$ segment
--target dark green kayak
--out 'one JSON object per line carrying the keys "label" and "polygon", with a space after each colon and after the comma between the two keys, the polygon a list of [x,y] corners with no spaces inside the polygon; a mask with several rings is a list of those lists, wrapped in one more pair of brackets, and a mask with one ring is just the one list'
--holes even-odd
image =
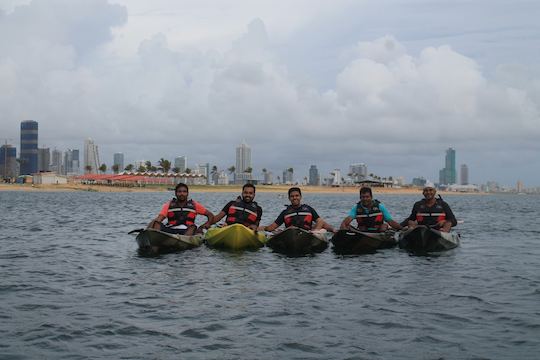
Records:
{"label": "dark green kayak", "polygon": [[340,230],[332,237],[331,241],[333,244],[333,252],[340,254],[357,254],[372,253],[379,249],[391,248],[395,246],[396,242],[393,231],[379,232],[364,232],[353,230]]}
{"label": "dark green kayak", "polygon": [[460,236],[458,233],[450,232],[442,232],[438,230],[421,225],[419,225],[412,229],[410,229],[400,232],[398,237],[399,247],[414,252],[439,252],[449,250],[457,247],[460,243]]}
{"label": "dark green kayak", "polygon": [[318,231],[309,231],[295,227],[290,227],[270,237],[266,245],[271,248],[276,252],[294,255],[298,255],[323,252],[328,246],[328,241],[326,235],[326,231],[322,230]]}
{"label": "dark green kayak", "polygon": [[137,235],[136,240],[139,246],[139,251],[145,253],[164,253],[181,251],[191,249],[202,245],[203,235],[198,235],[188,236],[177,234],[173,234],[153,229],[145,229]]}

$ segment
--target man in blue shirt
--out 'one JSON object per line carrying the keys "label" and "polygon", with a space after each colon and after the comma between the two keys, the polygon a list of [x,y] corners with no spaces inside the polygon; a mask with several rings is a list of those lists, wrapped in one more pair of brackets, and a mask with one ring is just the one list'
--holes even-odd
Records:
{"label": "man in blue shirt", "polygon": [[366,232],[382,232],[388,230],[388,225],[397,230],[402,229],[401,225],[393,220],[390,214],[383,204],[377,200],[373,199],[371,188],[367,187],[362,187],[360,190],[360,201],[351,210],[346,218],[341,223],[340,229],[349,229],[351,223],[354,218],[357,222],[357,229]]}

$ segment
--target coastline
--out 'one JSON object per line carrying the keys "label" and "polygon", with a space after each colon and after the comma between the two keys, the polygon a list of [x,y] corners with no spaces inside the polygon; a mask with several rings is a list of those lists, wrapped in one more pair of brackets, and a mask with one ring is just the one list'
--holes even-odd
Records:
{"label": "coastline", "polygon": [[[50,192],[74,192],[78,191],[101,192],[158,192],[171,191],[168,186],[151,185],[143,187],[124,187],[104,185],[97,185],[75,184],[69,183],[67,184],[35,185],[31,184],[0,184],[0,191],[24,191],[33,192],[37,191]],[[342,193],[358,193],[360,187],[350,186],[335,187],[319,186],[299,186],[303,193],[337,194]],[[241,192],[241,185],[221,185],[217,186],[207,185],[189,185],[190,192],[202,192],[206,193],[219,192]],[[416,194],[421,195],[422,190],[419,188],[372,188],[373,192],[379,194]],[[286,193],[291,186],[287,185],[257,185],[257,192],[274,193]],[[481,195],[486,193],[471,193],[438,191],[438,193],[445,195]]]}

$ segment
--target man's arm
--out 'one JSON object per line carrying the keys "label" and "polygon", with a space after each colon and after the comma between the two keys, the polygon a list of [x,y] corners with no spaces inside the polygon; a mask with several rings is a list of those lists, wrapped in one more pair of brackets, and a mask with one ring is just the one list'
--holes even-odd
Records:
{"label": "man's arm", "polygon": [[381,203],[379,206],[380,210],[382,211],[384,219],[393,229],[399,230],[403,227],[400,224],[393,220],[387,208]]}
{"label": "man's arm", "polygon": [[224,218],[226,214],[222,209],[217,215],[213,216],[213,219],[211,224],[214,224],[218,222]]}
{"label": "man's arm", "polygon": [[204,214],[203,215],[207,217],[207,221],[199,227],[202,228],[208,229],[213,224],[214,216],[210,211],[206,210]]}
{"label": "man's arm", "polygon": [[347,216],[342,222],[340,226],[340,229],[343,230],[349,229],[350,223],[352,222],[353,218],[351,216]]}

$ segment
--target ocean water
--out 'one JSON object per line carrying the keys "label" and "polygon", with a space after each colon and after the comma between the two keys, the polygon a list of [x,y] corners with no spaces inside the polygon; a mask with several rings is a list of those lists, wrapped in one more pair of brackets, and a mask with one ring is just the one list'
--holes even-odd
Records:
{"label": "ocean water", "polygon": [[[266,247],[255,252],[232,253],[202,247],[189,251],[152,257],[140,256],[133,236],[126,233],[149,223],[172,193],[94,193],[0,192],[0,359],[440,359],[540,359],[540,202],[538,197],[503,195],[470,196],[454,195],[445,199],[462,222],[456,229],[463,237],[459,249],[436,256],[415,256],[397,248],[356,256],[338,256],[329,249],[318,255],[294,258],[276,254]],[[358,198],[355,194],[304,194],[304,201],[313,207],[336,228]],[[404,219],[419,196],[407,195],[375,196],[386,205],[397,221]],[[263,224],[270,224],[288,201],[283,195],[259,193],[256,199],[264,209]],[[193,193],[192,197],[217,213],[227,201],[237,196],[232,193]]]}

